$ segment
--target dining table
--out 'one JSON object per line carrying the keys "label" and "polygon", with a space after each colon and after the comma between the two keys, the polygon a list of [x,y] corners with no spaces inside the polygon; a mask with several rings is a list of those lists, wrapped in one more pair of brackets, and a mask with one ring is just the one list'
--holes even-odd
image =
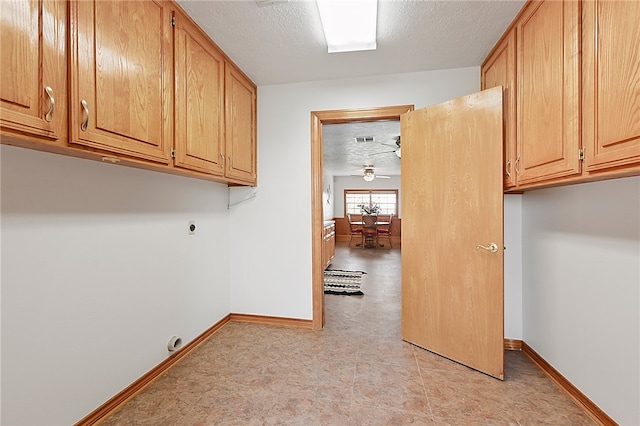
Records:
{"label": "dining table", "polygon": [[[360,245],[364,244],[363,248],[376,248],[377,230],[377,226],[388,226],[392,223],[388,221],[376,221],[372,223],[366,223],[363,221],[358,221],[350,222],[354,225],[361,226],[363,227],[363,241]],[[374,231],[372,232],[367,232],[367,230]]]}

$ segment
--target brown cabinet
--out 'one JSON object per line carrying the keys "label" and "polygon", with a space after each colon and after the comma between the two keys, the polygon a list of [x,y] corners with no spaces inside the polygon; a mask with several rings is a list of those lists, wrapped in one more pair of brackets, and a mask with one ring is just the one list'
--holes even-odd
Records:
{"label": "brown cabinet", "polygon": [[256,87],[243,73],[232,64],[209,38],[189,19],[177,13],[175,17],[175,124],[176,128],[175,161],[176,166],[225,177],[232,183],[256,185]]}
{"label": "brown cabinet", "polygon": [[71,143],[77,144],[138,158],[164,163],[168,163],[173,142],[172,38],[171,11],[170,3],[158,1],[82,1],[70,2],[71,23],[70,79],[71,83],[70,110]]}
{"label": "brown cabinet", "polygon": [[579,28],[580,24],[579,5],[577,1],[563,1],[545,0],[529,2],[516,23],[517,51],[516,67],[517,71],[517,137],[518,151],[515,166],[518,184],[524,184],[581,173],[580,156],[579,87]]}
{"label": "brown cabinet", "polygon": [[516,31],[512,29],[495,48],[492,53],[484,62],[481,72],[482,90],[499,86],[503,86],[503,104],[504,146],[503,150],[504,162],[504,188],[510,188],[516,186],[517,182],[514,166],[517,158],[516,131],[516,67],[515,63],[516,55]]}
{"label": "brown cabinet", "polygon": [[331,263],[335,255],[336,232],[335,221],[328,221],[324,223],[323,234],[322,257],[323,267],[325,270]]}
{"label": "brown cabinet", "polygon": [[255,185],[257,180],[257,165],[256,156],[257,152],[256,137],[256,86],[238,69],[228,61],[225,65],[225,113],[226,147],[227,162],[225,168],[225,176],[250,185]]}
{"label": "brown cabinet", "polygon": [[175,15],[175,126],[176,130],[175,147],[175,165],[181,167],[220,176],[224,175],[224,97],[225,60],[223,55],[197,26],[180,14]]}
{"label": "brown cabinet", "polygon": [[67,5],[65,1],[3,0],[0,4],[1,71],[0,92],[0,124],[3,134],[3,140],[35,138],[39,143],[65,145],[67,138],[67,35]]}
{"label": "brown cabinet", "polygon": [[[517,191],[547,186],[568,184],[640,174],[640,47],[640,3],[593,0],[585,1],[566,0],[562,1],[544,0],[528,2],[483,64],[481,71],[483,89],[501,85],[505,88],[505,190]],[[515,45],[515,62],[510,61],[511,45]],[[508,89],[515,79],[516,92],[509,93]]]}
{"label": "brown cabinet", "polygon": [[31,148],[237,185],[257,185],[256,87],[174,1],[168,0],[121,1],[91,0],[0,0],[2,16],[0,23],[2,47],[1,53],[0,118],[2,142]]}
{"label": "brown cabinet", "polygon": [[585,162],[586,170],[591,172],[640,163],[640,1],[612,1],[592,0],[583,2],[583,26],[582,30],[583,50],[582,62],[583,84],[582,88],[583,114],[583,142],[585,149]]}

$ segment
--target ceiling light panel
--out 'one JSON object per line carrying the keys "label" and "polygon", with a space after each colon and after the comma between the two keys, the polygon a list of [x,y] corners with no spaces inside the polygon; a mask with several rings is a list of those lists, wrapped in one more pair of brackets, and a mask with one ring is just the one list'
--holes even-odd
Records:
{"label": "ceiling light panel", "polygon": [[376,49],[377,5],[377,0],[316,0],[320,14],[329,53],[347,52]]}

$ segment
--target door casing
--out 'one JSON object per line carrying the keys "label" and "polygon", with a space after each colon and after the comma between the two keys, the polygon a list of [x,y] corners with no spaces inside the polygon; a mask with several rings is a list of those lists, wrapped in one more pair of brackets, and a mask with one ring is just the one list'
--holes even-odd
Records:
{"label": "door casing", "polygon": [[415,110],[413,105],[392,106],[360,109],[354,109],[315,111],[311,111],[311,142],[312,222],[312,277],[313,329],[322,329],[324,325],[324,293],[322,255],[323,207],[322,201],[323,185],[323,143],[322,128],[323,124],[336,124],[354,122],[371,122],[383,120],[399,120],[401,114]]}

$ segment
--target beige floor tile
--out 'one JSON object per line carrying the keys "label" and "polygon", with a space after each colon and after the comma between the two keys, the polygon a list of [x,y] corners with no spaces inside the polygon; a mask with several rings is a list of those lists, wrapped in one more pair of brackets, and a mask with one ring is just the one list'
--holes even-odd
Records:
{"label": "beige floor tile", "polygon": [[401,340],[401,257],[399,249],[363,250],[359,248],[350,249],[339,242],[332,269],[364,270],[363,296],[345,296],[327,295],[325,299],[326,328],[320,331],[244,323],[230,323],[101,424],[110,425],[366,425],[594,425],[586,414],[520,352],[507,352],[505,358],[505,381],[497,380]]}

